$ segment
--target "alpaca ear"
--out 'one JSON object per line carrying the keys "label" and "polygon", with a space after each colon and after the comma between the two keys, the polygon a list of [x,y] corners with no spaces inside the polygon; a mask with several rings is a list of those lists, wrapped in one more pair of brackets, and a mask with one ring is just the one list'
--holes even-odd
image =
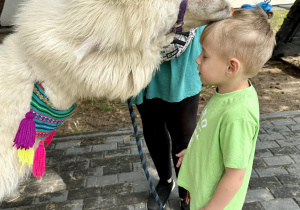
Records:
{"label": "alpaca ear", "polygon": [[235,58],[231,58],[229,61],[229,64],[226,71],[226,75],[230,77],[233,77],[239,73],[241,66],[241,64],[239,60]]}
{"label": "alpaca ear", "polygon": [[77,49],[74,53],[76,57],[76,63],[74,64],[78,65],[85,56],[91,52],[96,48],[99,46],[99,45],[95,39],[89,38],[83,42]]}

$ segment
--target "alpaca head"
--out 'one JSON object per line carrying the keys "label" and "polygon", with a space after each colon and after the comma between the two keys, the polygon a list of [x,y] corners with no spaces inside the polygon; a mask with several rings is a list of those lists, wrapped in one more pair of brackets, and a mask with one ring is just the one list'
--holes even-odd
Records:
{"label": "alpaca head", "polygon": [[187,8],[184,19],[183,31],[187,31],[193,28],[210,23],[211,22],[216,21],[227,18],[227,17],[231,16],[231,8],[229,3],[225,0],[189,0],[188,3]]}

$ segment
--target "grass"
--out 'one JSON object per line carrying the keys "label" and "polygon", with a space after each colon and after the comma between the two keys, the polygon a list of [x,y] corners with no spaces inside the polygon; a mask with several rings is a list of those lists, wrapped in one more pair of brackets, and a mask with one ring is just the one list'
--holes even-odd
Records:
{"label": "grass", "polygon": [[101,109],[101,110],[105,112],[112,111],[116,110],[116,109],[115,105],[111,103],[106,99],[106,100],[99,101],[99,103],[97,103],[97,107]]}
{"label": "grass", "polygon": [[82,100],[76,105],[80,107],[80,108],[84,110],[88,110],[92,108],[93,107],[102,110],[103,112],[107,112],[116,110],[117,108],[114,101],[110,101],[106,99],[99,99],[91,98],[87,98]]}
{"label": "grass", "polygon": [[288,10],[275,10],[277,11],[273,11],[274,15],[270,20],[269,20],[272,27],[275,31],[278,31],[280,28],[288,12]]}

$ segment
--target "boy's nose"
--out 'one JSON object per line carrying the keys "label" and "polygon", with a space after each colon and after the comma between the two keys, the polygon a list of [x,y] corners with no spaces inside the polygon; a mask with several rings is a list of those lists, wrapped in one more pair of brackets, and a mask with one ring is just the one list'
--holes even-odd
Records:
{"label": "boy's nose", "polygon": [[200,55],[195,59],[197,60],[195,60],[198,65],[200,65],[201,62]]}

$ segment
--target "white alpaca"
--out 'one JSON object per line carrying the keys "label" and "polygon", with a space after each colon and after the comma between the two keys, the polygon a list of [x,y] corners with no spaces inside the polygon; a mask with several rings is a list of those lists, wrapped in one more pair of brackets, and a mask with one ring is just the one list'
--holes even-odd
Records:
{"label": "white alpaca", "polygon": [[[171,42],[174,35],[168,33],[176,21],[181,0],[26,0],[18,12],[15,23],[16,28],[14,33],[6,38],[0,48],[0,189],[0,201],[15,190],[21,180],[31,172],[31,168],[25,165],[19,174],[21,165],[17,155],[17,149],[12,145],[21,120],[30,109],[30,104],[34,83],[38,81],[42,82],[46,95],[54,106],[58,109],[67,110],[79,99],[85,97],[96,97],[112,99],[119,98],[123,100],[135,95],[150,82],[152,75],[161,61],[160,52],[163,46]],[[185,31],[212,21],[228,17],[231,14],[226,0],[189,0],[186,14],[184,27]]]}

